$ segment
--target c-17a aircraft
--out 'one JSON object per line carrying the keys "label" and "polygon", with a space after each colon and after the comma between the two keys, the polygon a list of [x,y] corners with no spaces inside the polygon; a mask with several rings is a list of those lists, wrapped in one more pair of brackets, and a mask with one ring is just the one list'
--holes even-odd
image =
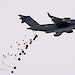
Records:
{"label": "c-17a aircraft", "polygon": [[28,24],[28,25],[31,27],[26,29],[30,29],[36,31],[43,31],[47,33],[51,33],[54,32],[55,33],[54,36],[59,36],[64,32],[68,33],[72,33],[73,31],[74,28],[75,30],[75,20],[74,19],[66,18],[60,18],[53,16],[48,13],[47,13],[50,18],[52,19],[53,23],[54,24],[45,24],[41,25],[34,20],[29,16],[18,15],[21,17],[19,18],[23,20],[22,21],[21,23],[25,23],[24,22]]}

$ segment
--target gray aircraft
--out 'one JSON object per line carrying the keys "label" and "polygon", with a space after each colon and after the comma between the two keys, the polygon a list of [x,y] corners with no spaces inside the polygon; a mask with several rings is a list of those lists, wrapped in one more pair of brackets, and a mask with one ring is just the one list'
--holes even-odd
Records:
{"label": "gray aircraft", "polygon": [[23,20],[22,21],[21,23],[25,23],[24,22],[28,24],[28,25],[31,27],[26,29],[30,29],[36,31],[43,31],[47,33],[51,33],[54,32],[55,33],[54,36],[59,36],[64,32],[68,33],[72,33],[73,31],[74,28],[75,30],[75,20],[74,19],[66,18],[60,18],[53,16],[48,13],[47,13],[50,18],[52,19],[53,23],[54,24],[45,24],[41,25],[34,20],[29,16],[18,15],[21,17],[19,18]]}

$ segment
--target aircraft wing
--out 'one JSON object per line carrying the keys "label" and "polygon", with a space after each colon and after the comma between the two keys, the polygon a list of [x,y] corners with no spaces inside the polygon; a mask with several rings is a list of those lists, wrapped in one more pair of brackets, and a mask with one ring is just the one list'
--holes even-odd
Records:
{"label": "aircraft wing", "polygon": [[51,15],[48,13],[47,12],[48,15],[56,25],[60,23],[62,20],[62,19]]}
{"label": "aircraft wing", "polygon": [[68,26],[69,23],[70,25],[70,18],[60,18],[53,16],[48,13],[47,13],[50,18],[51,18],[55,25],[58,25],[56,26],[61,27]]}

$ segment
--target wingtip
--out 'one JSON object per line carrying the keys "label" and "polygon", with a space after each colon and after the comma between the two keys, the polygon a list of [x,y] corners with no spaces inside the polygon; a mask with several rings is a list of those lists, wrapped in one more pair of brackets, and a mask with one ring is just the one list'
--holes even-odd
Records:
{"label": "wingtip", "polygon": [[47,14],[49,14],[48,11]]}
{"label": "wingtip", "polygon": [[50,15],[47,11],[48,16],[50,16]]}
{"label": "wingtip", "polygon": [[48,16],[51,18],[54,16],[50,15],[47,11]]}

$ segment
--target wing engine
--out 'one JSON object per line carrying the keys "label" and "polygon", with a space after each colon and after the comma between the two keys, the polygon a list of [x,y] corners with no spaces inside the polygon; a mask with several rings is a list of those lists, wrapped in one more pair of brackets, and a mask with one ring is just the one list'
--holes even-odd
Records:
{"label": "wing engine", "polygon": [[53,35],[55,36],[59,36],[64,32],[57,32]]}

